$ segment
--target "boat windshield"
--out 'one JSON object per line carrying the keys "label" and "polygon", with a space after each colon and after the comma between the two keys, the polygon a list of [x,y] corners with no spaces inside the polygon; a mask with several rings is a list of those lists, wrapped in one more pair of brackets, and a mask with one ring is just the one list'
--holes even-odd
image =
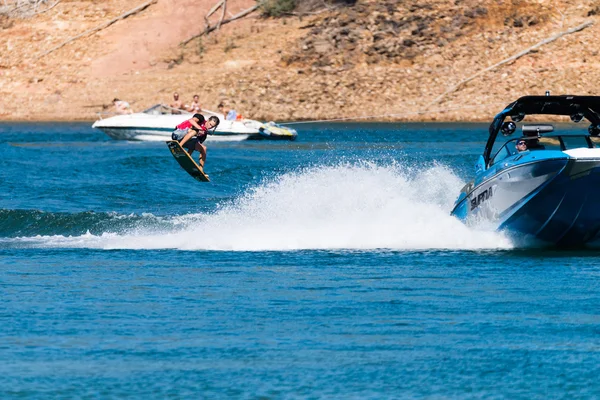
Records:
{"label": "boat windshield", "polygon": [[[590,148],[600,146],[600,139],[589,136],[588,129],[589,124],[585,123],[569,121],[569,117],[563,116],[554,116],[559,120],[552,122],[546,122],[534,115],[526,117],[532,121],[522,121],[514,122],[512,129],[502,133],[509,135],[519,136],[506,141],[502,141],[502,135],[498,135],[491,149],[489,165],[490,166],[508,157],[515,155],[518,151],[516,145],[519,140],[524,140],[526,143],[526,149],[531,151],[544,150],[556,150],[561,151],[578,148]],[[508,123],[505,121],[502,126]]]}
{"label": "boat windshield", "polygon": [[183,110],[178,110],[164,104],[157,104],[143,111],[144,114],[153,115],[160,115],[181,114],[188,114],[188,112]]}
{"label": "boat windshield", "polygon": [[[587,135],[550,135],[552,136],[532,137],[520,137],[509,140],[502,145],[492,158],[490,165],[492,165],[507,158],[515,155],[520,152],[546,150],[554,150],[561,151],[578,148],[592,148],[600,146],[600,138],[595,137],[591,137]],[[516,146],[522,142],[526,144],[523,146]]]}

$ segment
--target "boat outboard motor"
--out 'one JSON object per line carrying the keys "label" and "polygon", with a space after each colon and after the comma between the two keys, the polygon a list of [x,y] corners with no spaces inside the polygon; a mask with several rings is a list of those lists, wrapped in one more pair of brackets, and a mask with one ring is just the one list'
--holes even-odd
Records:
{"label": "boat outboard motor", "polygon": [[514,122],[510,121],[504,121],[500,129],[503,135],[506,136],[512,135],[515,131],[517,126]]}
{"label": "boat outboard motor", "polygon": [[591,125],[589,126],[588,131],[591,136],[595,136],[596,137],[600,135],[600,126],[591,124],[593,125]]}

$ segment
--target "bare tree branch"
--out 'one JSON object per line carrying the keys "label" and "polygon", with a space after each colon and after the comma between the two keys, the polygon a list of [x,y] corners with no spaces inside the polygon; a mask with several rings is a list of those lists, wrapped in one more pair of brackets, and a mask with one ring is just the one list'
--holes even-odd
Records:
{"label": "bare tree branch", "polygon": [[[15,0],[11,1],[3,0],[4,5],[0,11],[0,13],[4,14],[10,17],[21,18],[27,18],[48,11],[58,4],[62,0],[55,0],[51,6],[47,6],[52,0]],[[9,7],[13,8],[8,9]]]}
{"label": "bare tree branch", "polygon": [[215,13],[223,4],[225,0],[221,0],[216,4],[214,5],[204,17],[205,23],[205,29],[207,29],[210,27],[210,23],[209,19],[211,15]]}
{"label": "bare tree branch", "polygon": [[59,4],[61,0],[56,0],[54,4],[51,6],[43,10],[38,12],[37,14],[41,14],[49,11],[55,7],[55,6]]}
{"label": "bare tree branch", "polygon": [[[258,4],[241,12],[228,19],[223,20],[221,25],[223,25],[238,19],[242,18],[258,9],[261,6]],[[195,39],[211,32],[218,28],[216,26],[207,26],[204,31],[185,40],[180,43],[180,46],[185,46],[190,42]]]}
{"label": "bare tree branch", "polygon": [[226,10],[227,0],[223,0],[222,3],[222,13],[220,19],[217,24],[216,29],[219,30],[221,26],[225,16]]}
{"label": "bare tree branch", "polygon": [[449,94],[456,91],[465,84],[479,76],[500,66],[516,60],[521,57],[533,51],[566,35],[580,31],[592,25],[594,21],[589,21],[566,31],[561,32],[543,40],[532,46],[518,53],[476,73],[469,77],[461,81],[447,90],[431,102],[428,106],[428,108],[440,101]]}

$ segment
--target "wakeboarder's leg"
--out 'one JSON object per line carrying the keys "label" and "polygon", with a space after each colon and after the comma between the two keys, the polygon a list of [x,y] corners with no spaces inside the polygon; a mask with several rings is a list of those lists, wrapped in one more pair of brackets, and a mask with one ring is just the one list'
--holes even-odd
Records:
{"label": "wakeboarder's leg", "polygon": [[196,148],[200,153],[199,163],[201,167],[203,167],[206,159],[206,152],[207,152],[206,148],[207,147],[202,144],[198,143],[198,144],[196,147]]}

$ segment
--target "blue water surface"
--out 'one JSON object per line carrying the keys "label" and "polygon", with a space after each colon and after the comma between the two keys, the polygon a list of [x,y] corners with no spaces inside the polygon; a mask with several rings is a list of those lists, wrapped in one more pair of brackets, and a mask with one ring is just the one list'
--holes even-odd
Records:
{"label": "blue water surface", "polygon": [[298,124],[299,138],[294,142],[207,142],[210,184],[197,183],[179,168],[163,143],[113,141],[84,123],[1,123],[0,136],[0,398],[233,398],[256,399],[305,398],[600,398],[600,319],[598,315],[600,271],[598,252],[517,248],[499,234],[468,229],[448,215],[455,195],[470,176],[487,137],[486,124]]}

